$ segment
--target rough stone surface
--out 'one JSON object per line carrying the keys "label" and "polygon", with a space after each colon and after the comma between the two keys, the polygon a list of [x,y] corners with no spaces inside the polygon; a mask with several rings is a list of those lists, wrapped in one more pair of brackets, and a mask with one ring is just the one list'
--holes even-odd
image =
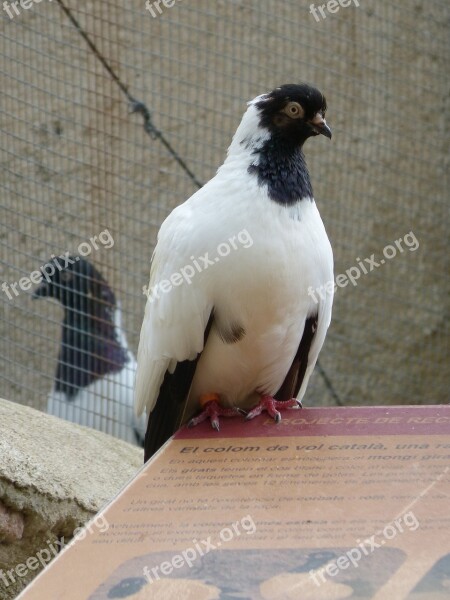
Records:
{"label": "rough stone surface", "polygon": [[24,526],[24,519],[23,515],[15,511],[9,510],[0,500],[0,542],[5,543],[9,543],[21,539],[23,534]]}
{"label": "rough stone surface", "polygon": [[[113,498],[142,465],[143,457],[142,450],[112,437],[90,429],[78,426],[23,406],[0,399],[0,570],[0,599],[12,599],[42,569],[41,564],[29,562],[34,568],[19,567],[41,550],[48,550],[64,537],[65,543],[72,537],[73,531],[91,518],[109,501]],[[22,576],[18,576],[16,571],[12,572],[13,582],[6,572],[17,567]]]}

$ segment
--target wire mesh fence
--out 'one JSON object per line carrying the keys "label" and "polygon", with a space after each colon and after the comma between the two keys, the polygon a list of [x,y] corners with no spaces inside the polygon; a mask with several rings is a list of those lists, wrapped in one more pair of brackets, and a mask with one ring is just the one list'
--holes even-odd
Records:
{"label": "wire mesh fence", "polygon": [[[54,255],[85,255],[109,285],[121,307],[122,328],[131,354],[136,352],[150,262],[158,228],[167,214],[214,174],[221,162],[248,100],[285,82],[309,81],[326,94],[334,140],[307,145],[306,151],[316,198],[334,249],[337,286],[332,325],[305,400],[307,404],[376,404],[448,402],[448,252],[449,205],[446,197],[445,108],[448,100],[445,71],[449,59],[447,1],[372,0],[319,4],[296,0],[276,3],[267,0],[135,2],[60,0],[27,3],[4,3],[1,25],[1,135],[0,326],[1,396],[46,411],[48,394],[54,386],[62,333],[63,306],[30,299],[38,284],[29,277]],[[134,365],[132,358],[126,365],[130,389]],[[107,231],[114,243],[99,243],[99,235]]]}

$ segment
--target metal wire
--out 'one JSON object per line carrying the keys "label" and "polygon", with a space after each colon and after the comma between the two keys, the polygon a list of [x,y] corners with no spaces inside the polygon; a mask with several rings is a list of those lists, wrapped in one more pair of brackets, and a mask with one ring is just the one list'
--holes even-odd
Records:
{"label": "metal wire", "polygon": [[[124,327],[132,352],[136,350],[145,299],[141,288],[148,283],[149,263],[158,228],[166,215],[216,172],[249,99],[282,83],[305,80],[317,85],[327,96],[334,137],[330,144],[309,141],[306,149],[316,199],[334,247],[336,275],[345,272],[373,254],[380,259],[384,248],[412,231],[420,244],[416,250],[405,249],[383,265],[336,292],[332,326],[305,399],[306,404],[380,404],[446,402],[450,382],[445,360],[449,350],[447,233],[449,222],[443,112],[446,96],[445,71],[448,58],[447,3],[434,0],[425,4],[366,0],[315,20],[309,2],[254,0],[177,2],[153,18],[143,1],[131,6],[101,0],[94,5],[65,0],[37,4],[11,18],[4,13],[0,37],[2,41],[0,123],[1,131],[0,282],[15,283],[43,265],[52,254],[76,251],[77,246],[107,228],[115,239],[112,249],[100,248],[88,257],[107,279],[121,303]],[[60,341],[61,309],[48,301],[30,302],[31,288],[10,299],[0,290],[0,393],[8,399],[44,409],[55,371]]]}

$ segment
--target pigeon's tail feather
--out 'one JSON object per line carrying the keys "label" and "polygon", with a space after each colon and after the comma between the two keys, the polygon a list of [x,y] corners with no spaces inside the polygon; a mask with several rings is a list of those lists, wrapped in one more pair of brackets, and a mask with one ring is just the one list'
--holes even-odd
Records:
{"label": "pigeon's tail feather", "polygon": [[185,361],[178,363],[173,373],[167,371],[159,391],[158,397],[148,422],[144,445],[144,461],[146,461],[174,434],[181,425],[184,409],[188,396],[197,363],[197,359],[193,361]]}
{"label": "pigeon's tail feather", "polygon": [[165,378],[161,387],[157,402],[149,420],[144,440],[144,463],[170,438],[173,433],[173,410],[174,398],[170,390],[170,386]]}

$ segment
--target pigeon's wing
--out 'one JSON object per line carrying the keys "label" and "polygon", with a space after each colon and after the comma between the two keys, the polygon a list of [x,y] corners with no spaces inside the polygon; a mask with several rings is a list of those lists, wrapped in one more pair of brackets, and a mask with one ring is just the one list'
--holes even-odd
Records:
{"label": "pigeon's wing", "polygon": [[[208,278],[196,272],[192,260],[201,255],[205,236],[199,228],[199,218],[193,214],[191,204],[185,203],[172,212],[161,227],[152,260],[149,285],[146,291],[148,298],[139,343],[135,391],[135,409],[139,416],[145,408],[149,417],[145,446],[147,459],[179,426],[184,406],[195,371],[198,358],[202,351],[211,323],[213,308],[208,290]],[[195,277],[195,285],[191,283]]]}
{"label": "pigeon's wing", "polygon": [[321,299],[318,304],[317,311],[312,315],[306,318],[298,350],[282,385],[275,396],[278,400],[288,400],[296,397],[301,400],[306,390],[307,385],[316,363],[319,354],[324,342],[327,330],[330,324],[333,298],[333,293],[327,294],[325,299]]}
{"label": "pigeon's wing", "polygon": [[275,395],[276,399],[284,401],[297,397],[305,377],[309,361],[309,356],[313,340],[317,329],[318,316],[317,314],[306,319],[303,332],[297,353],[281,387]]}

